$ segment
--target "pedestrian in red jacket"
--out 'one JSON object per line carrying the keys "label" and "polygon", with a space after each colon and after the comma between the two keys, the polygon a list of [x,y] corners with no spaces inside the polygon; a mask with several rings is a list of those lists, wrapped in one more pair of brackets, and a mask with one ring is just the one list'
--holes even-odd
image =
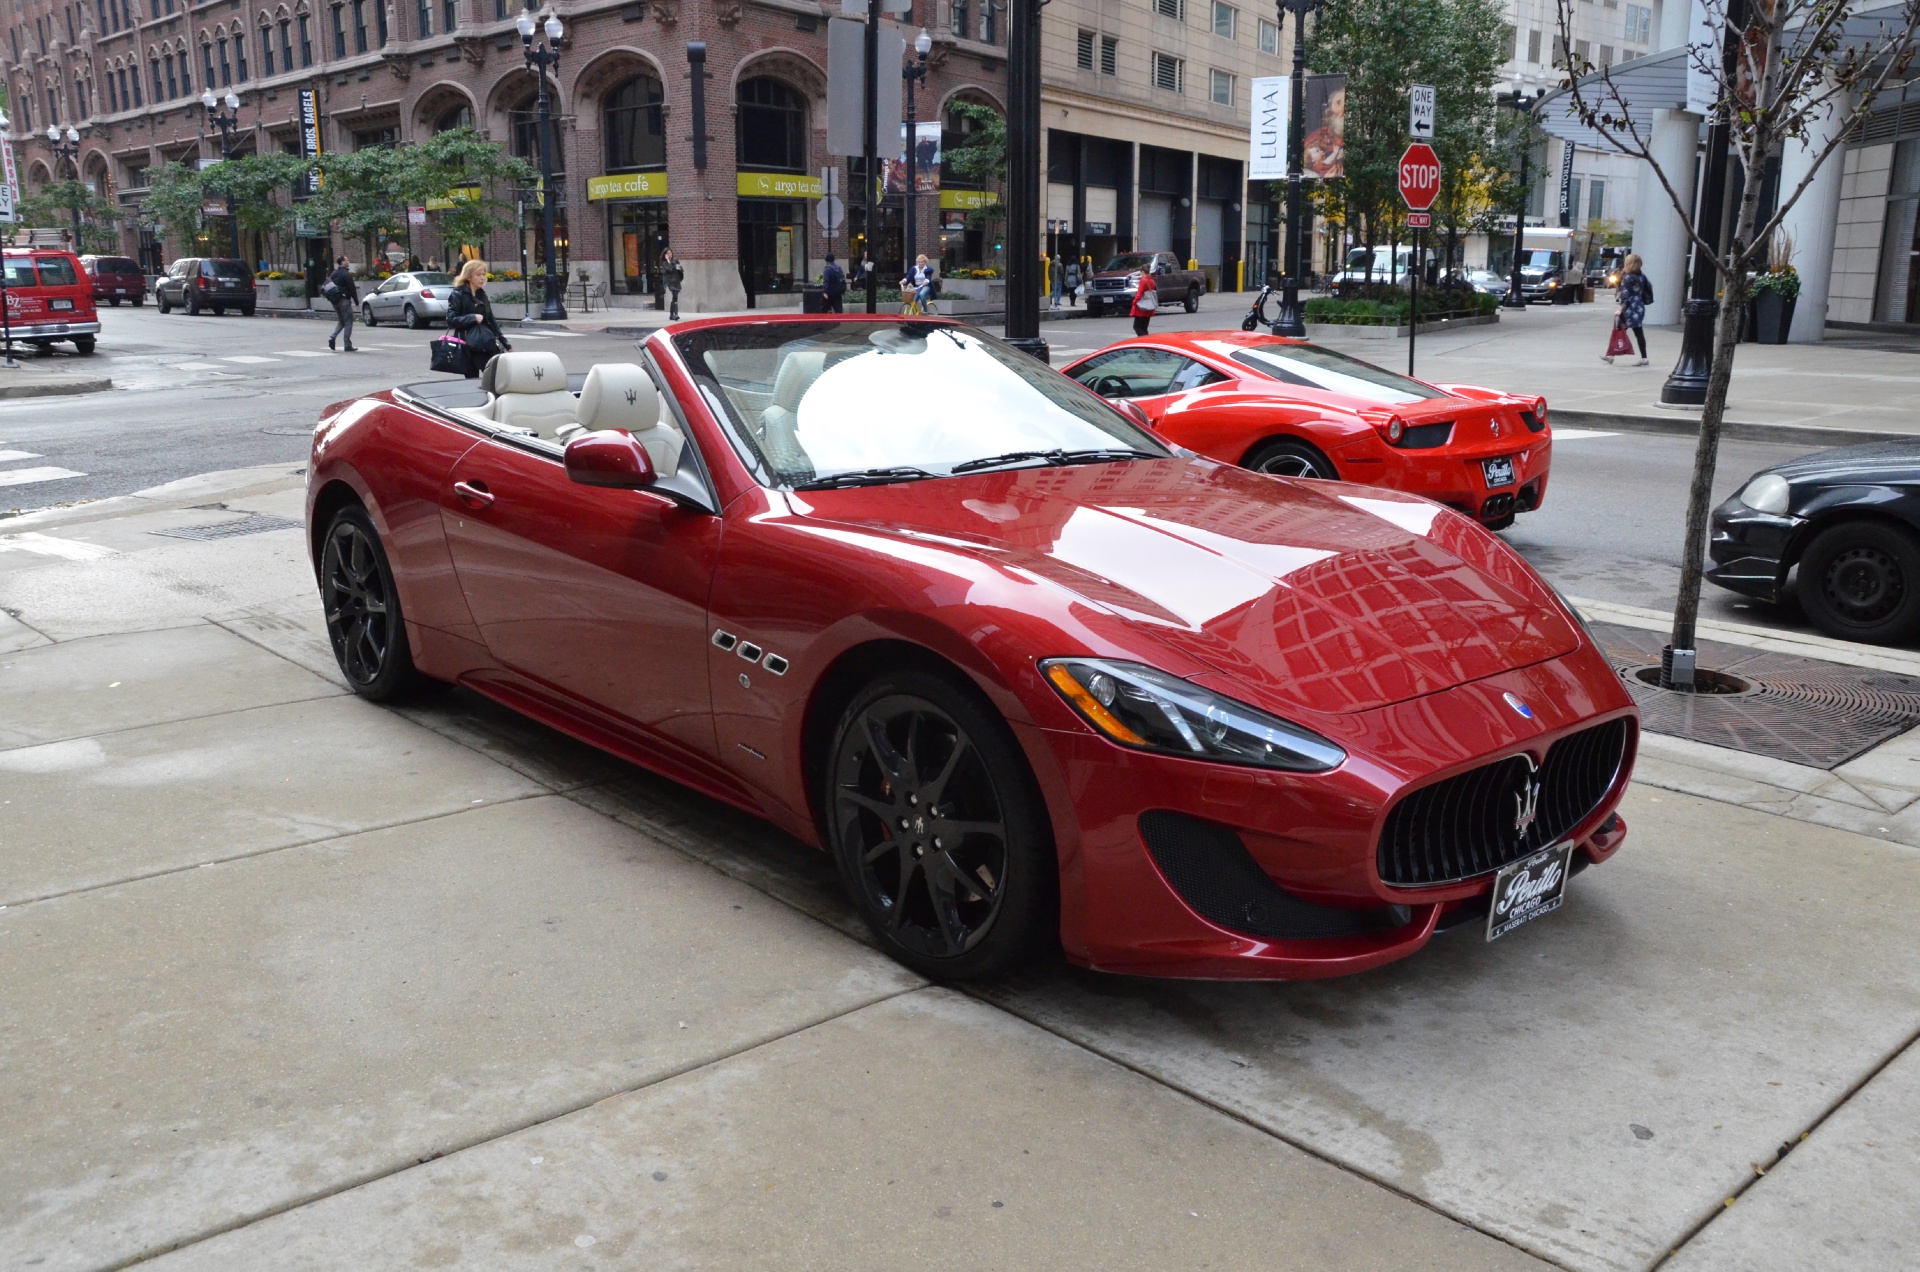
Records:
{"label": "pedestrian in red jacket", "polygon": [[1157,284],[1151,269],[1143,270],[1132,301],[1131,312],[1133,319],[1133,329],[1136,336],[1143,337],[1148,334],[1148,325],[1158,308]]}

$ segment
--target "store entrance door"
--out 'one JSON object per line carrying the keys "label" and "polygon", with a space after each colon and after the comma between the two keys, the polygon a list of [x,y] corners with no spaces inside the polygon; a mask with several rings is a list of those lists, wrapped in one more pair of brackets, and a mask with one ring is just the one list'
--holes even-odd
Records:
{"label": "store entrance door", "polygon": [[658,266],[660,254],[669,244],[667,203],[659,201],[613,203],[608,206],[610,256],[608,275],[613,293],[654,296],[658,302],[662,297],[663,287],[659,281]]}
{"label": "store entrance door", "polygon": [[810,277],[807,253],[807,226],[808,206],[804,201],[743,198],[739,200],[739,267],[750,307],[756,295],[794,292]]}

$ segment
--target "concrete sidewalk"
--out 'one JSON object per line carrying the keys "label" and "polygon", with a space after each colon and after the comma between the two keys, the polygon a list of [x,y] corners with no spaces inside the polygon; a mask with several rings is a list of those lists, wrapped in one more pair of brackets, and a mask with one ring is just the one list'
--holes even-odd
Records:
{"label": "concrete sidewalk", "polygon": [[40,356],[31,350],[22,348],[15,351],[13,368],[0,366],[0,399],[8,399],[79,395],[112,390],[113,384],[109,376],[61,364],[58,355]]}
{"label": "concrete sidewalk", "polygon": [[8,1266],[242,1268],[921,1266],[1109,1268],[1644,1268],[1668,1256],[1685,1268],[1906,1268],[1920,1249],[1919,929],[1912,923],[1920,853],[1908,844],[1643,784],[1628,799],[1628,850],[1577,881],[1565,911],[1491,946],[1465,932],[1368,976],[1308,985],[1210,985],[1127,980],[1051,965],[965,994],[924,984],[866,946],[826,861],[767,827],[454,690],[394,711],[348,696],[332,666],[297,528],[192,543],[152,533],[261,515],[298,517],[300,483],[283,468],[207,477],[186,488],[0,524],[0,723],[0,1110],[12,1150],[0,1159],[0,1246]]}

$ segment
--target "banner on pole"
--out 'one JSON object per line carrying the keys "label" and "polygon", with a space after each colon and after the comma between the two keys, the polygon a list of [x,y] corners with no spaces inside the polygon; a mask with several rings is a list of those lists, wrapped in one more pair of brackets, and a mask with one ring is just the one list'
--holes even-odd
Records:
{"label": "banner on pole", "polygon": [[1248,176],[1249,180],[1283,180],[1287,177],[1288,141],[1291,78],[1287,76],[1251,78],[1251,128]]}
{"label": "banner on pole", "polygon": [[1302,126],[1306,129],[1302,170],[1303,176],[1323,180],[1339,179],[1344,176],[1344,127],[1347,86],[1345,75],[1308,75],[1305,85],[1305,111]]}
{"label": "banner on pole", "polygon": [[4,162],[4,179],[0,183],[0,222],[15,222],[19,218],[16,209],[19,197],[16,167],[10,139],[0,137],[0,155]]}

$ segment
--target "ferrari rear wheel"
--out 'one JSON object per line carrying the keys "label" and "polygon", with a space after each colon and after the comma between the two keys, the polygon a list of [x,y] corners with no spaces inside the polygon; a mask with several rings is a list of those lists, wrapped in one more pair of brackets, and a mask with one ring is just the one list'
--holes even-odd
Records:
{"label": "ferrari rear wheel", "polygon": [[1902,643],[1920,632],[1920,547],[1908,533],[1877,522],[1860,521],[1836,525],[1820,533],[1808,547],[1800,563],[1798,593],[1808,617],[1825,632],[1841,639],[1880,643]]}
{"label": "ferrari rear wheel", "polygon": [[830,752],[824,803],[830,846],[854,903],[886,952],[915,971],[938,980],[964,980],[998,973],[1026,959],[1057,932],[1057,864],[1044,809],[1011,731],[997,716],[952,682],[927,672],[905,671],[883,675],[858,692],[841,717]]}
{"label": "ferrari rear wheel", "polygon": [[1253,471],[1276,476],[1328,480],[1338,480],[1338,472],[1331,463],[1316,447],[1302,441],[1281,438],[1267,441],[1250,452],[1243,465]]}
{"label": "ferrari rear wheel", "polygon": [[418,676],[413,665],[391,570],[373,524],[362,509],[348,506],[337,513],[327,531],[322,554],[320,583],[325,621],[336,660],[354,693],[373,701],[391,701],[416,687]]}

